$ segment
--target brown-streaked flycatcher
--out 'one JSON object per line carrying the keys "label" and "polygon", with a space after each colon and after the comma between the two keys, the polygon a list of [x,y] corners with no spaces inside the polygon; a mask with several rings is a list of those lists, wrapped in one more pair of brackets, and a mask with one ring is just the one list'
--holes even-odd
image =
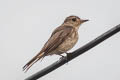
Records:
{"label": "brown-streaked flycatcher", "polygon": [[75,45],[78,40],[78,30],[80,25],[85,22],[89,20],[85,20],[81,19],[77,16],[70,16],[66,18],[61,26],[57,27],[53,32],[51,36],[45,44],[41,51],[26,64],[23,68],[23,70],[27,70],[26,71],[35,63],[42,58],[49,55],[54,55],[52,54],[60,55],[60,57],[62,53],[67,53],[67,51],[71,49]]}

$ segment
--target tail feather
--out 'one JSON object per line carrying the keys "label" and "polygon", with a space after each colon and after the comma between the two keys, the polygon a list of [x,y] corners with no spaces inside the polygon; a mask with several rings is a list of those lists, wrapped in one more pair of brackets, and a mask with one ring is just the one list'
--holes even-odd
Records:
{"label": "tail feather", "polygon": [[35,63],[40,59],[43,57],[44,57],[44,53],[45,52],[41,53],[32,58],[23,68],[23,71],[27,72],[31,66]]}

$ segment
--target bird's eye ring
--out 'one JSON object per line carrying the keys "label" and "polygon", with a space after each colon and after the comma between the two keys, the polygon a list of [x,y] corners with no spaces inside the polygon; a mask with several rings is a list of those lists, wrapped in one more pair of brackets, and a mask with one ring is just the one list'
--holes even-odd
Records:
{"label": "bird's eye ring", "polygon": [[76,18],[74,18],[71,20],[75,22],[76,20]]}

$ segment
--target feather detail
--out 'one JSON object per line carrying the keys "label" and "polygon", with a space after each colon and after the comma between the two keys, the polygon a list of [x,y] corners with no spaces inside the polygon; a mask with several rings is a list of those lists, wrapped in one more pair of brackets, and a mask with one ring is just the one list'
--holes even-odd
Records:
{"label": "feather detail", "polygon": [[43,52],[39,54],[34,57],[23,67],[23,71],[27,72],[34,63],[35,63],[43,57],[44,57],[44,52]]}

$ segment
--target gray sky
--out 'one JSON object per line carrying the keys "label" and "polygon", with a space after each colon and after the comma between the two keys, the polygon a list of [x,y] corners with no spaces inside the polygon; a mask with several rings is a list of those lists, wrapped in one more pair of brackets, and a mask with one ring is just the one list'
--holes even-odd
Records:
{"label": "gray sky", "polygon": [[[88,42],[92,40],[101,34],[120,23],[120,10],[119,12],[120,4],[119,6],[120,1],[118,0],[58,0],[60,1],[54,0],[0,0],[0,38],[1,36],[0,43],[0,66],[1,64],[0,71],[0,80],[22,80],[33,74],[56,61],[61,57],[57,56],[49,56],[45,58],[42,62],[38,62],[26,73],[22,72],[22,67],[34,56],[39,52],[42,47],[47,40],[50,36],[52,31],[57,27],[64,21],[65,17],[72,15],[76,15],[83,19],[89,19],[90,21],[81,25],[80,29],[79,30],[79,41],[76,45],[70,52],[82,46]],[[45,76],[40,79],[41,80],[120,80],[120,49],[119,51],[120,45],[120,33],[118,33],[102,43],[84,54],[80,56],[56,70]]]}

